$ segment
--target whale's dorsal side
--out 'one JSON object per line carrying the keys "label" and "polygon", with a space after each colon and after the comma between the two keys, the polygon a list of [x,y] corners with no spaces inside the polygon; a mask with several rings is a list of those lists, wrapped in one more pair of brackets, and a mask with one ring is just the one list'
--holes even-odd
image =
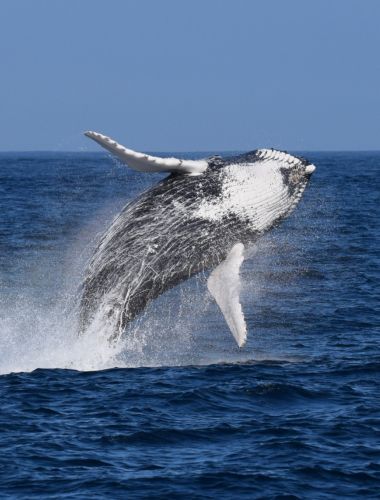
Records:
{"label": "whale's dorsal side", "polygon": [[168,158],[164,158],[153,156],[128,149],[107,136],[92,131],[88,131],[84,134],[95,141],[111,153],[118,157],[124,163],[133,169],[142,172],[168,172],[180,174],[195,175],[201,174],[208,168],[208,162],[205,160],[185,160],[172,157]]}

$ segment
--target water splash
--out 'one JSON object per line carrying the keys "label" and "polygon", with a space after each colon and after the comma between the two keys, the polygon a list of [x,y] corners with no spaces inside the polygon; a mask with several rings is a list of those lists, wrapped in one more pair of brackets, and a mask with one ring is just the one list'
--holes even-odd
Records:
{"label": "water splash", "polygon": [[[190,280],[166,293],[148,305],[144,313],[133,322],[118,343],[109,343],[112,325],[108,328],[103,315],[96,319],[84,335],[78,336],[78,289],[86,266],[102,226],[109,222],[107,217],[102,225],[98,216],[97,223],[90,226],[75,238],[75,242],[63,255],[61,251],[54,252],[45,260],[38,256],[34,266],[29,266],[29,273],[23,277],[24,286],[14,286],[11,293],[0,296],[0,373],[31,371],[38,368],[65,368],[83,371],[100,370],[117,367],[203,365],[218,363],[252,362],[273,359],[290,361],[293,360],[269,348],[267,342],[263,348],[263,337],[256,323],[256,317],[252,318],[251,311],[257,309],[256,304],[266,287],[265,271],[271,268],[278,249],[273,239],[263,239],[257,247],[248,250],[242,269],[243,285],[242,297],[243,309],[248,316],[248,344],[239,350],[219,310],[207,290],[205,275]],[[261,259],[249,260],[255,254],[261,255]]]}
{"label": "water splash", "polygon": [[[103,321],[94,321],[84,335],[79,336],[77,328],[77,312],[75,308],[71,309],[65,301],[70,302],[71,298],[69,294],[57,303],[48,305],[45,301],[30,297],[18,297],[16,301],[1,302],[0,334],[0,373],[31,371],[38,368],[66,368],[84,371],[91,370],[100,370],[115,367],[129,367],[196,364],[203,360],[197,351],[197,332],[201,331],[199,323],[203,321],[209,303],[204,294],[187,296],[183,290],[177,291],[181,299],[174,304],[169,294],[149,307],[144,315],[134,322],[119,342],[110,344],[109,339],[111,333]],[[194,319],[194,307],[198,312]]]}

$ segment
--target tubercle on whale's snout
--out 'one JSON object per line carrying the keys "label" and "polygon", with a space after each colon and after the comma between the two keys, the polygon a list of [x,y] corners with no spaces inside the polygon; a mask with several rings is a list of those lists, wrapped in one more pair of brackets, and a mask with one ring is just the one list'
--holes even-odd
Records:
{"label": "tubercle on whale's snout", "polygon": [[306,174],[311,175],[316,169],[315,165],[311,164],[310,164],[306,166],[305,171]]}

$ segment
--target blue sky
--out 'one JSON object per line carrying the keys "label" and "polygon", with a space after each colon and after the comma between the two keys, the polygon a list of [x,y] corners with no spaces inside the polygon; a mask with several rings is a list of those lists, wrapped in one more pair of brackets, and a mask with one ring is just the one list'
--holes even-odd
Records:
{"label": "blue sky", "polygon": [[97,146],[81,135],[87,128],[111,135],[131,148],[152,151],[245,150],[264,146],[295,150],[380,149],[380,0],[190,0],[1,0],[0,13],[0,150],[98,150]]}

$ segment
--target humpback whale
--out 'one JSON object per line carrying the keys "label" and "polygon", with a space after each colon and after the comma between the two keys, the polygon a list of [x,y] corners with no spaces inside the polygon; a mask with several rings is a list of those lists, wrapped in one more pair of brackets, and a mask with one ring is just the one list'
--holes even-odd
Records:
{"label": "humpback whale", "polygon": [[199,160],[156,157],[128,149],[103,134],[90,131],[84,133],[133,169],[142,172],[167,172],[169,175],[125,206],[101,238],[87,269],[83,283],[80,310],[80,330],[84,331],[99,317],[111,327],[111,341],[118,341],[129,323],[153,300],[170,288],[203,271],[211,271],[206,285],[222,312],[239,347],[243,346],[247,337],[247,329],[239,298],[239,270],[244,258],[245,249],[267,231],[276,226],[296,207],[315,168],[308,160],[272,149],[257,149],[247,153],[228,157],[214,156]]}

